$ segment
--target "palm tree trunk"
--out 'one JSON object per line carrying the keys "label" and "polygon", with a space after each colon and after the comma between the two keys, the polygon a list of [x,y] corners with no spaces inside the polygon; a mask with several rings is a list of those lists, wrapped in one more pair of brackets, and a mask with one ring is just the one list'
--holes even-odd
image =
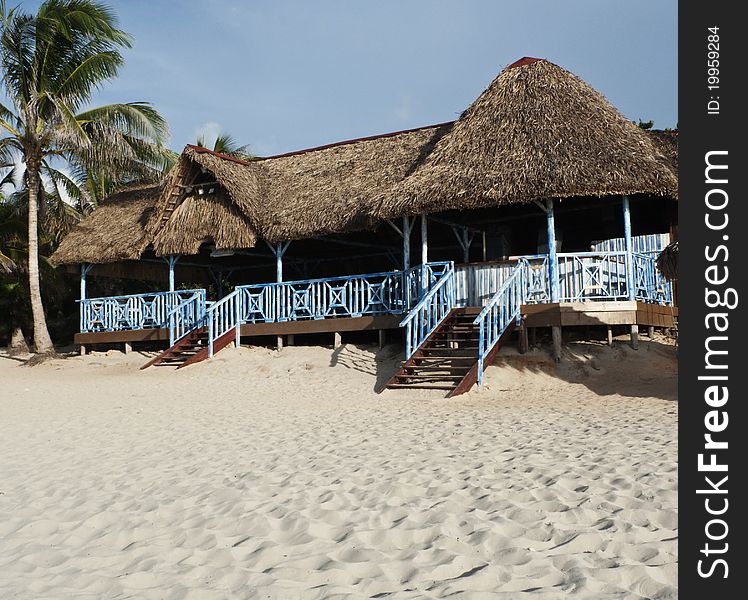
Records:
{"label": "palm tree trunk", "polygon": [[33,335],[36,353],[43,353],[52,352],[54,348],[48,330],[41,296],[38,253],[38,206],[40,183],[39,164],[32,160],[27,160],[27,170],[29,203],[28,210],[28,265],[30,297],[33,321]]}

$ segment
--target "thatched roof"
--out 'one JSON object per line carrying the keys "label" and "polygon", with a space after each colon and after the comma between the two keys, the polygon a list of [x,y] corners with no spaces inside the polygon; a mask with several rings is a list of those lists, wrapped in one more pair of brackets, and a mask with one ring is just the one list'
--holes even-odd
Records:
{"label": "thatched roof", "polygon": [[664,248],[656,260],[657,269],[662,273],[664,277],[671,281],[677,279],[678,271],[678,256],[679,252],[678,247],[678,241],[674,241]]}
{"label": "thatched roof", "polygon": [[277,156],[246,161],[189,145],[163,183],[157,204],[152,206],[157,187],[137,201],[116,195],[76,228],[54,255],[59,262],[106,262],[139,257],[151,241],[158,255],[196,253],[204,242],[225,250],[253,247],[259,237],[274,243],[373,228],[381,219],[419,213],[504,205],[554,197],[648,194],[675,197],[677,193],[677,136],[671,132],[646,132],[623,117],[601,94],[567,71],[545,60],[523,59],[505,69],[457,121],[422,128],[351,140]]}
{"label": "thatched roof", "polygon": [[218,194],[209,196],[191,195],[184,199],[154,237],[153,248],[155,253],[162,256],[172,254],[198,254],[202,243],[210,243],[218,249],[228,249],[249,248],[255,245],[257,237],[251,224],[245,216],[227,197],[222,189]]}
{"label": "thatched roof", "polygon": [[268,175],[267,203],[270,208],[261,229],[262,236],[272,242],[366,229],[373,225],[372,211],[375,198],[408,175],[415,165],[432,151],[435,145],[451,127],[452,122],[433,126],[356,140],[299,153],[293,153],[259,161]]}
{"label": "thatched roof", "polygon": [[664,156],[668,164],[677,175],[678,167],[678,130],[648,130],[647,132],[658,151]]}
{"label": "thatched roof", "polygon": [[138,259],[150,242],[145,227],[161,191],[159,185],[144,185],[130,187],[114,194],[101,204],[91,215],[84,219],[71,230],[51,257],[51,261],[54,265],[89,263],[96,264]]}
{"label": "thatched roof", "polygon": [[506,68],[462,115],[429,156],[409,177],[383,194],[374,216],[382,218],[452,209],[464,209],[526,202],[549,198],[643,194],[676,197],[677,177],[646,133],[623,116],[598,92],[569,72],[546,60],[525,58]]}
{"label": "thatched roof", "polygon": [[[342,142],[272,157],[246,161],[192,146],[186,148],[160,200],[156,214],[148,227],[154,236],[154,249],[158,255],[195,253],[202,242],[213,241],[217,247],[245,248],[253,246],[257,236],[272,242],[306,238],[370,228],[374,222],[371,212],[375,198],[390,186],[404,178],[450,128],[452,122],[427,127]],[[188,201],[199,181],[216,181],[226,193],[225,199],[212,206],[212,217],[192,209],[198,205]],[[245,219],[245,232],[239,229],[239,215]],[[224,222],[218,214],[225,209]],[[208,205],[203,202],[199,205],[206,211]]]}

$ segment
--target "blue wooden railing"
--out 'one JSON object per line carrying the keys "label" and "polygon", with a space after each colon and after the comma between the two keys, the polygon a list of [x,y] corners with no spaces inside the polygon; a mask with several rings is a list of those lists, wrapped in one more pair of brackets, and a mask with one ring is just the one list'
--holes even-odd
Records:
{"label": "blue wooden railing", "polygon": [[171,310],[166,316],[166,320],[169,330],[169,345],[173,346],[176,342],[195,329],[202,326],[206,312],[205,290],[197,290],[191,297],[180,303]]}
{"label": "blue wooden railing", "polygon": [[405,270],[316,279],[240,286],[236,288],[240,296],[240,315],[242,323],[277,322],[344,317],[358,317],[368,315],[401,314],[410,310],[433,285],[451,263],[435,262]]}
{"label": "blue wooden railing", "polygon": [[454,265],[450,261],[443,269],[432,287],[410,311],[408,315],[401,321],[400,327],[406,327],[406,360],[410,358],[415,351],[433,332],[455,306],[455,288]]}
{"label": "blue wooden railing", "polygon": [[175,308],[198,294],[204,306],[205,300],[205,290],[185,290],[93,298],[78,300],[80,308],[80,329],[81,333],[105,331],[138,330],[148,328],[160,328],[168,326],[168,315]]}
{"label": "blue wooden railing", "polygon": [[509,325],[513,322],[519,324],[520,316],[520,310],[526,290],[526,274],[529,268],[529,262],[521,259],[495,294],[475,319],[472,324],[479,326],[479,337],[477,375],[478,384],[482,385],[483,379],[484,361]]}
{"label": "blue wooden railing", "polygon": [[558,253],[559,270],[559,301],[565,302],[595,300],[628,300],[627,273],[627,261],[625,252],[617,251],[608,252],[592,252]]}
{"label": "blue wooden railing", "polygon": [[672,283],[668,281],[659,271],[656,266],[656,254],[650,252],[646,253],[633,253],[632,258],[634,266],[635,290],[635,299],[650,303],[665,304],[672,304],[673,300],[673,294]]}
{"label": "blue wooden railing", "polygon": [[241,292],[238,288],[225,296],[220,300],[213,303],[207,308],[204,320],[207,326],[208,340],[208,353],[209,357],[213,357],[215,342],[223,336],[233,330],[235,333],[235,341],[238,345],[240,335],[241,315],[240,317],[241,303]]}

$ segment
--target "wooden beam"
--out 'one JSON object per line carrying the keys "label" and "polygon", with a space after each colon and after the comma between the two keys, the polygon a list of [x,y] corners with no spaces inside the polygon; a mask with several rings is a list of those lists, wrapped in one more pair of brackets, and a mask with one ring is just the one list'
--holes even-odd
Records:
{"label": "wooden beam", "polygon": [[528,336],[528,329],[524,323],[518,330],[518,348],[521,355],[527,353],[529,345]]}
{"label": "wooden beam", "polygon": [[562,353],[562,330],[560,326],[553,326],[552,329],[553,353],[553,357],[556,362],[560,361]]}
{"label": "wooden beam", "polygon": [[634,350],[638,350],[638,325],[634,324],[635,325],[631,325],[630,333],[631,339],[631,345]]}

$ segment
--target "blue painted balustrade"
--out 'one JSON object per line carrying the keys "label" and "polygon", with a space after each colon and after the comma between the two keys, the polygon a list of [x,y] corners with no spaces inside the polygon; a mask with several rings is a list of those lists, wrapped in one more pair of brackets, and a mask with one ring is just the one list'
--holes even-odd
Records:
{"label": "blue painted balustrade", "polygon": [[657,269],[656,264],[657,253],[648,252],[646,253],[632,253],[632,259],[634,264],[635,290],[635,299],[645,302],[660,304],[673,304],[673,294],[672,283],[668,281]]}
{"label": "blue painted balustrade", "polygon": [[277,322],[344,317],[358,317],[368,315],[401,314],[412,308],[422,298],[424,290],[429,290],[452,263],[435,262],[405,270],[317,279],[239,286],[235,289],[240,293],[240,309],[241,321],[245,323]]}
{"label": "blue painted balustrade", "polygon": [[205,306],[205,290],[194,290],[185,290],[93,298],[78,300],[80,307],[80,331],[84,333],[88,332],[134,330],[167,327],[169,322],[168,316],[174,308],[198,295],[200,303]]}
{"label": "blue painted balustrade", "polygon": [[400,322],[400,327],[405,327],[406,335],[406,360],[410,358],[417,349],[434,331],[443,321],[456,304],[456,293],[454,265],[450,262],[445,265],[429,290],[410,311],[406,317]]}
{"label": "blue painted balustrade", "polygon": [[520,318],[520,310],[527,287],[527,274],[529,270],[529,261],[520,259],[498,290],[475,319],[472,323],[479,327],[478,364],[478,384],[482,386],[483,378],[484,362],[487,356],[497,343],[504,332],[512,322],[519,324]]}
{"label": "blue painted balustrade", "polygon": [[590,252],[558,253],[559,270],[559,301],[564,302],[598,300],[628,300],[628,296],[626,251],[612,251],[608,252]]}
{"label": "blue painted balustrade", "polygon": [[167,314],[166,319],[169,329],[169,334],[170,346],[195,329],[203,325],[206,309],[205,290],[196,290],[194,294],[187,299],[179,303]]}
{"label": "blue painted balustrade", "polygon": [[205,316],[205,322],[207,326],[208,338],[208,351],[209,357],[213,357],[215,342],[223,336],[232,331],[234,332],[234,339],[237,345],[240,337],[241,313],[241,290],[238,288],[228,294],[218,301],[214,302],[207,308]]}

